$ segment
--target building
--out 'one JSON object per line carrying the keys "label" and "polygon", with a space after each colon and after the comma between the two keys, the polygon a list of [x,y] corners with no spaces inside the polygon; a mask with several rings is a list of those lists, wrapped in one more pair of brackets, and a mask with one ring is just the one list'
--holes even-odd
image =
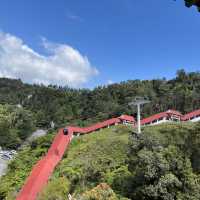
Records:
{"label": "building", "polygon": [[200,109],[199,109],[197,110],[196,110],[192,112],[188,113],[183,116],[182,117],[182,121],[190,121],[195,122],[200,121]]}
{"label": "building", "polygon": [[143,119],[141,121],[141,125],[145,126],[146,125],[154,125],[167,122],[174,121],[181,121],[182,117],[182,114],[180,112],[173,110],[167,110],[166,112],[162,112],[151,116]]}
{"label": "building", "polygon": [[172,121],[181,121],[182,117],[182,115],[179,111],[173,110],[167,110],[166,112],[168,115],[168,119]]}
{"label": "building", "polygon": [[117,118],[120,119],[122,123],[123,124],[127,125],[130,124],[135,125],[136,123],[136,121],[134,117],[132,116],[126,115],[122,115],[119,117]]}

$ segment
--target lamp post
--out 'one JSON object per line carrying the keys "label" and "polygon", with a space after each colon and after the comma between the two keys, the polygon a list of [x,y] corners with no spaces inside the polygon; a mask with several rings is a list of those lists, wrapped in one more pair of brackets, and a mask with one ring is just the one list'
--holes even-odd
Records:
{"label": "lamp post", "polygon": [[141,118],[140,109],[140,105],[146,104],[151,102],[146,98],[142,97],[135,97],[135,101],[134,99],[133,101],[129,103],[129,106],[137,106],[137,122],[138,134],[142,133],[141,132]]}

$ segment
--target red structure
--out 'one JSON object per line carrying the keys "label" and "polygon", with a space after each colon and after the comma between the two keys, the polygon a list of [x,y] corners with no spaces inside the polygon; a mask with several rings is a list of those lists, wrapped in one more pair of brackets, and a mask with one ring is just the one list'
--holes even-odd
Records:
{"label": "red structure", "polygon": [[33,168],[31,173],[27,179],[22,189],[17,197],[17,200],[35,200],[37,196],[37,195],[43,188],[46,184],[55,167],[62,158],[63,155],[70,142],[73,133],[71,128],[69,128],[69,133],[66,137],[63,133],[63,129],[60,129],[53,142],[46,156],[41,159]]}
{"label": "red structure", "polygon": [[196,110],[187,114],[183,116],[182,117],[182,121],[186,121],[190,120],[194,121],[198,119],[199,117],[200,119],[200,109],[198,110]]}
{"label": "red structure", "polygon": [[180,112],[173,110],[167,110],[166,112],[162,112],[151,116],[147,118],[142,119],[141,121],[141,125],[145,125],[158,124],[169,121],[181,121],[182,115]]}
{"label": "red structure", "polygon": [[[85,134],[115,125],[122,123],[127,123],[135,125],[136,124],[135,119],[131,116],[126,115],[122,115],[117,118],[113,118],[93,125],[88,127],[83,128],[77,127],[67,127],[68,131],[68,135],[63,135],[63,129],[60,129],[55,137],[53,142],[45,157],[42,158],[33,168],[23,187],[22,188],[17,197],[16,200],[35,200],[38,194],[44,187],[47,183],[49,178],[53,172],[56,166],[62,158],[65,151],[68,147],[73,136],[74,135]],[[190,119],[195,116],[195,117],[200,116],[200,110],[195,111],[190,113],[183,116],[180,112],[173,110],[168,110],[168,111],[157,114],[147,118],[141,120],[141,125],[156,124],[168,121],[177,121],[181,120],[185,121]]]}
{"label": "red structure", "polygon": [[120,115],[122,116],[118,117],[122,122],[124,124],[131,124],[135,125],[136,122],[134,117],[133,116],[125,115]]}

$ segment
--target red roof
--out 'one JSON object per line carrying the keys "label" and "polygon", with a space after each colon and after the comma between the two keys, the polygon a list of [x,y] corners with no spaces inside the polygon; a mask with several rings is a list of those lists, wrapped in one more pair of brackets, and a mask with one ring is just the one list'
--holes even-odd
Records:
{"label": "red roof", "polygon": [[178,111],[170,109],[166,111],[166,113],[175,115],[180,116],[182,116],[182,114]]}
{"label": "red roof", "polygon": [[146,118],[142,119],[141,122],[142,125],[148,123],[149,123],[160,118],[167,117],[168,116],[167,112],[163,112],[156,114]]}
{"label": "red roof", "polygon": [[133,116],[125,115],[120,115],[122,116],[118,117],[120,120],[124,120],[132,122],[135,122],[135,118]]}
{"label": "red roof", "polygon": [[147,123],[151,123],[152,121],[157,120],[164,117],[171,117],[171,115],[174,115],[181,116],[183,115],[179,112],[175,110],[170,110],[172,109],[165,111],[167,112],[162,112],[151,116],[143,119],[142,118],[141,123],[142,125]]}
{"label": "red roof", "polygon": [[200,115],[200,109],[196,110],[192,112],[185,114],[182,118],[183,121],[189,120],[190,118],[195,117],[199,115]]}

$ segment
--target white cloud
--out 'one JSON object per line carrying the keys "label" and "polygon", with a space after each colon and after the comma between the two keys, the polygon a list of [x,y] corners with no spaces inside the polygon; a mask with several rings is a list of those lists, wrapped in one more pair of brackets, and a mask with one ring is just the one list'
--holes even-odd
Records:
{"label": "white cloud", "polygon": [[92,77],[98,74],[98,70],[91,65],[87,57],[80,54],[80,52],[68,45],[64,44],[58,44],[49,42],[45,39],[42,40],[43,47],[51,54],[47,56],[42,55],[34,51],[19,38],[10,34],[6,33],[0,32],[0,77],[21,78],[24,82],[33,83],[42,83],[46,85],[51,84],[64,85],[68,85],[74,87],[79,87],[86,83]]}
{"label": "white cloud", "polygon": [[67,13],[66,14],[68,19],[74,21],[83,22],[84,21],[83,18],[78,15],[74,14],[71,10],[67,10]]}
{"label": "white cloud", "polygon": [[70,20],[82,22],[84,20],[82,18],[77,15],[69,14],[68,13],[68,17]]}
{"label": "white cloud", "polygon": [[108,80],[107,83],[109,85],[115,83],[111,80]]}

